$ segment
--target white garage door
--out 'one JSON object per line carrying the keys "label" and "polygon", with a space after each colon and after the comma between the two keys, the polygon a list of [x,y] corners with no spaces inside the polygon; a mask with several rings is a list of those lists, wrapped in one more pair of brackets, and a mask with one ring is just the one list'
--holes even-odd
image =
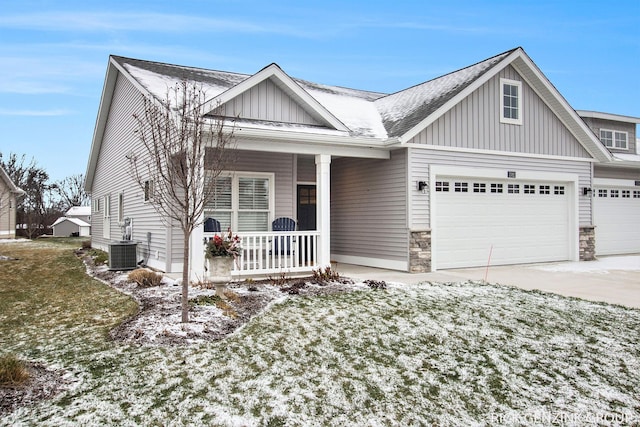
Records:
{"label": "white garage door", "polygon": [[640,253],[640,188],[608,185],[604,186],[596,186],[594,190],[594,216],[596,251],[596,255],[604,255],[634,253]]}
{"label": "white garage door", "polygon": [[549,182],[455,178],[437,177],[435,189],[435,222],[434,226],[436,269],[487,265],[491,256],[491,265],[524,263],[563,260],[571,259],[572,233],[570,184]]}

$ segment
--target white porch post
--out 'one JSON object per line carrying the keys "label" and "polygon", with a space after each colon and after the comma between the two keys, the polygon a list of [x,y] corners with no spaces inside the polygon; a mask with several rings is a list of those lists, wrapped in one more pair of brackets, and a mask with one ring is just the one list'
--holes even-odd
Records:
{"label": "white porch post", "polygon": [[330,266],[330,172],[331,155],[320,154],[315,156],[316,170],[316,184],[317,188],[316,195],[317,199],[316,204],[317,229],[320,233],[318,245],[318,263],[320,267],[325,267]]}
{"label": "white porch post", "polygon": [[204,238],[204,226],[202,222],[192,231],[190,242],[190,281],[200,281],[204,280],[205,274],[205,261],[203,240]]}

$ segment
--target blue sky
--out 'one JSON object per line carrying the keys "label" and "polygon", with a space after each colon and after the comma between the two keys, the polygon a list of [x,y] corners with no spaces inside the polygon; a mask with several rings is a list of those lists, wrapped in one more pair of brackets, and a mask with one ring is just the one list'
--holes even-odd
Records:
{"label": "blue sky", "polygon": [[578,1],[564,0],[476,1],[387,0],[325,1],[177,0],[167,1],[64,1],[0,0],[0,151],[5,156],[12,152],[35,158],[54,180],[85,171],[109,54],[222,70],[252,73],[275,61],[291,76],[322,83],[383,92],[394,92],[521,46],[574,108],[640,117],[640,1]]}

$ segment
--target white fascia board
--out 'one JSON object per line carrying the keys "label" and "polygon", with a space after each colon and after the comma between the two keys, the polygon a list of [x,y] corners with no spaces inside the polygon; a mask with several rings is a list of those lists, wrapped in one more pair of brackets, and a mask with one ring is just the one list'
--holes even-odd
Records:
{"label": "white fascia board", "polygon": [[284,133],[280,131],[258,131],[242,129],[234,131],[237,149],[271,152],[306,154],[328,154],[338,156],[383,159],[390,159],[389,149],[380,141],[320,135],[295,133]]}
{"label": "white fascia board", "polygon": [[513,61],[514,57],[522,50],[520,48],[505,58],[491,69],[458,94],[452,98],[439,108],[399,138],[402,143],[405,143],[409,141],[419,133],[437,120],[448,111],[492,78]]}
{"label": "white fascia board", "polygon": [[302,88],[276,64],[271,64],[252,76],[214,98],[206,102],[203,107],[204,111],[210,112],[214,110],[218,105],[222,105],[240,95],[252,87],[257,85],[263,81],[273,77],[279,84],[280,88],[302,104],[307,106],[320,118],[328,124],[338,130],[349,131],[347,127],[321,104],[307,92]]}
{"label": "white fascia board", "polygon": [[592,163],[598,162],[594,158],[574,157],[570,157],[564,156],[516,152],[468,148],[441,146],[413,143],[408,143],[403,145],[405,147],[410,147],[415,149],[419,149],[439,151],[444,151],[466,153],[482,154],[503,156],[518,157],[537,159],[564,160]]}
{"label": "white fascia board", "polygon": [[630,123],[640,124],[640,118],[636,117],[601,112],[582,110],[576,110],[577,114],[582,117],[589,118],[594,118],[614,121]]}
{"label": "white fascia board", "polygon": [[597,160],[603,162],[608,162],[612,160],[611,154],[577,113],[528,56],[519,50],[518,54],[511,64],[534,91],[551,109],[561,121],[578,140],[585,149]]}

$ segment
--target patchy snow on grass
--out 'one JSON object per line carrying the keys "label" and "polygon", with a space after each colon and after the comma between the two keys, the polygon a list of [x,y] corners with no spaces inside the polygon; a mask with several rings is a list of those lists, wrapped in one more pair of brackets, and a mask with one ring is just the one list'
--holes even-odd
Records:
{"label": "patchy snow on grass", "polygon": [[532,266],[531,268],[544,271],[559,272],[591,273],[608,274],[610,270],[640,271],[640,255],[631,255],[629,256],[620,256],[602,257],[593,261],[567,262],[549,264]]}
{"label": "patchy snow on grass", "polygon": [[[616,417],[621,425],[640,423],[640,346],[638,338],[640,311],[509,287],[470,282],[453,284],[426,283],[417,285],[390,284],[386,290],[370,290],[362,284],[352,292],[280,299],[225,340],[178,346],[124,345],[103,340],[88,326],[55,331],[58,337],[41,342],[36,354],[73,372],[79,383],[72,390],[38,406],[21,408],[0,420],[0,425],[30,424],[47,425],[196,425],[241,426],[284,425],[294,426],[483,425],[549,425],[560,416],[564,425],[585,425],[590,417]],[[7,346],[9,351],[33,353],[32,344],[18,338]],[[617,424],[603,421],[601,425]]]}

